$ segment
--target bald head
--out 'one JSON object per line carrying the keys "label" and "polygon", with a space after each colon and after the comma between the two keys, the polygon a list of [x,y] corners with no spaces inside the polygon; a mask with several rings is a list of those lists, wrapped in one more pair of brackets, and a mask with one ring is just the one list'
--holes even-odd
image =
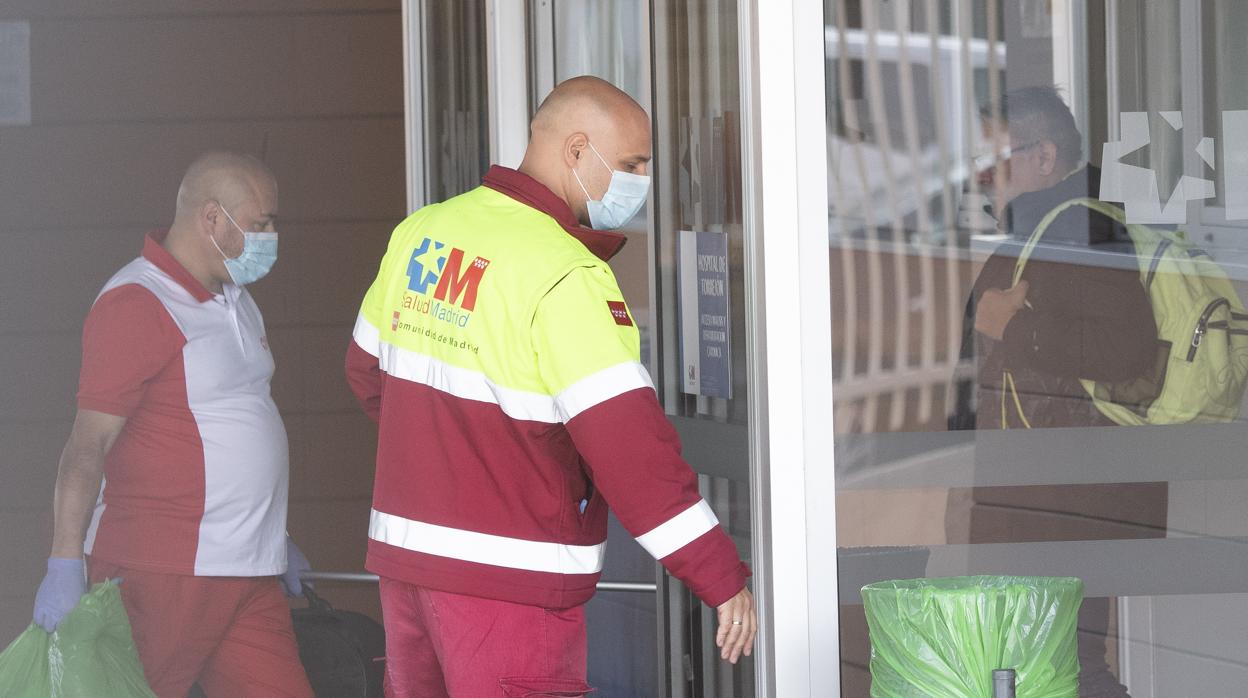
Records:
{"label": "bald head", "polygon": [[253,156],[224,152],[211,152],[200,156],[189,166],[179,187],[175,217],[163,244],[177,260],[208,288],[215,291],[231,278],[223,261],[227,258],[234,259],[242,254],[245,244],[245,232],[274,232],[278,198],[275,178],[267,166]]}
{"label": "bald head", "polygon": [[541,104],[531,124],[531,138],[520,170],[541,182],[566,201],[583,225],[588,223],[586,200],[601,198],[609,185],[613,170],[647,175],[651,152],[650,120],[643,108],[628,95],[610,83],[592,76],[581,76],[560,83]]}
{"label": "bald head", "polygon": [[584,131],[606,126],[615,128],[628,127],[649,129],[649,119],[642,107],[628,95],[607,81],[591,76],[580,76],[561,83],[543,100],[530,126],[534,136],[550,134],[563,135],[576,131]]}
{"label": "bald head", "polygon": [[215,202],[228,208],[237,207],[248,199],[261,199],[271,192],[276,194],[276,184],[272,173],[262,162],[253,156],[226,152],[211,152],[200,156],[188,167],[178,191],[176,220],[198,215],[199,211],[206,203]]}

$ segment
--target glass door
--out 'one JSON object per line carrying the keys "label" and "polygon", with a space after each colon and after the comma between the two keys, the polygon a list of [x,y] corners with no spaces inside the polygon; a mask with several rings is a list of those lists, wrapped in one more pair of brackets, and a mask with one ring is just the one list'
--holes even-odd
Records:
{"label": "glass door", "polygon": [[[746,282],[742,196],[741,100],[737,1],[656,0],[652,4],[655,148],[652,244],[654,271],[655,376],[663,403],[681,435],[686,457],[700,474],[702,493],[751,565],[751,516],[746,333]],[[672,696],[754,696],[754,661],[747,657],[735,666],[722,661],[714,644],[716,615],[670,577],[664,577],[660,592],[666,640],[667,689]]]}
{"label": "glass door", "polygon": [[[1248,25],[1248,5],[1232,2],[1029,0],[825,0],[827,147],[835,422],[836,524],[807,534],[839,559],[841,694],[868,695],[871,683],[891,677],[932,693],[911,671],[905,679],[872,652],[872,634],[916,632],[865,614],[860,588],[876,581],[973,575],[1075,577],[1083,584],[1083,603],[1058,609],[1075,623],[1074,641],[1043,658],[1038,650],[997,656],[1035,691],[1046,670],[1067,677],[1080,696],[1216,696],[1242,694],[1247,677],[1248,479],[1243,465],[1248,281],[1241,202],[1248,152],[1243,136],[1248,105],[1230,67],[1243,51],[1234,28]],[[940,653],[954,676],[969,670],[967,639],[952,636]],[[982,668],[966,682],[988,682]]]}
{"label": "glass door", "polygon": [[413,211],[428,203],[444,200],[478,186],[490,163],[488,98],[486,64],[487,46],[486,7],[481,3],[442,3],[423,0],[405,0],[403,4],[404,35],[408,189],[408,208]]}
{"label": "glass door", "polygon": [[[556,83],[581,75],[593,75],[609,81],[631,96],[649,112],[651,107],[648,5],[642,0],[531,0],[527,3],[531,93],[529,101],[534,112]],[[606,560],[599,592],[587,605],[589,632],[589,681],[602,695],[640,698],[661,695],[666,668],[660,648],[662,624],[658,615],[657,581],[662,567],[631,537],[614,516],[610,516]],[[629,239],[623,250],[610,262],[640,333],[642,359],[654,374],[653,348],[655,332],[651,296],[651,210],[647,206],[621,230]]]}
{"label": "glass door", "polygon": [[[636,0],[530,0],[529,11],[534,106],[558,81],[582,74],[595,74],[621,87],[651,112],[654,129],[653,194],[645,212],[625,231],[630,243],[612,264],[642,333],[642,347],[662,402],[681,435],[685,456],[699,473],[702,493],[750,563],[751,527],[746,291],[742,194],[740,66],[738,60],[737,1]],[[754,661],[747,658],[735,667],[721,661],[714,645],[716,614],[650,560],[659,591],[651,604],[599,594],[590,611],[628,636],[626,655],[634,658],[631,669],[644,665],[643,654],[658,659],[652,686],[647,675],[623,675],[621,682],[633,681],[630,695],[709,696],[754,696]],[[625,561],[620,569],[636,573],[647,557],[618,526],[613,531],[609,560]],[[617,638],[603,645],[603,661],[596,665],[591,639],[591,674],[597,665],[599,680],[614,675],[621,644]],[[646,611],[657,614],[657,632],[643,633]],[[634,609],[631,617],[620,616],[624,604]]]}
{"label": "glass door", "polygon": [[[742,64],[739,18],[754,11],[750,3],[726,0],[533,0],[513,6],[506,0],[466,3],[462,11],[434,12],[424,0],[406,1],[409,61],[422,69],[409,72],[409,145],[414,202],[465,182],[482,166],[487,143],[497,161],[527,141],[527,119],[558,81],[582,74],[596,75],[621,87],[651,113],[654,133],[653,189],[646,209],[623,230],[629,242],[611,264],[641,334],[641,348],[665,408],[681,436],[684,455],[699,474],[702,493],[758,577],[766,572],[754,558],[757,487],[752,487],[752,456],[758,422],[751,380],[757,379],[749,355],[760,336],[750,328],[749,286],[757,281],[748,260],[744,194]],[[670,576],[613,519],[603,583],[587,610],[590,632],[589,681],[609,696],[755,696],[755,659],[746,657],[735,667],[721,660],[714,644],[717,616]],[[527,89],[517,98],[515,68],[527,58]],[[440,51],[448,37],[470,38],[468,49]],[[444,63],[451,78],[434,76],[426,67]],[[445,102],[455,107],[439,111],[428,106]],[[523,56],[513,37],[523,35]]]}

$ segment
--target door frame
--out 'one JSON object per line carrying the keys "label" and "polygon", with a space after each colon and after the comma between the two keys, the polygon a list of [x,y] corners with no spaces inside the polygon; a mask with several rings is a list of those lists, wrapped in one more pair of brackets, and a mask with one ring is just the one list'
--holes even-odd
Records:
{"label": "door frame", "polygon": [[403,32],[405,152],[407,214],[413,212],[427,203],[426,190],[424,102],[425,89],[424,74],[425,65],[424,46],[425,0],[402,0],[401,13]]}
{"label": "door frame", "polygon": [[838,696],[840,690],[839,613],[835,548],[836,518],[832,425],[833,420],[826,133],[824,16],[822,4],[799,0],[769,0],[764,13],[753,0],[739,0],[745,192],[747,287],[747,321],[750,327],[751,471],[754,522],[755,588],[760,610],[759,694],[775,696]]}

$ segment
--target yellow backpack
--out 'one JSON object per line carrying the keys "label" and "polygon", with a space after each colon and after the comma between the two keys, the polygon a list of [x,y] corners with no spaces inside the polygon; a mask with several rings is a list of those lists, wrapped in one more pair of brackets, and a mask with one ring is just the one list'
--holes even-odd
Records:
{"label": "yellow backpack", "polygon": [[[1232,421],[1238,414],[1248,376],[1248,313],[1225,272],[1205,251],[1195,247],[1180,233],[1127,222],[1122,209],[1093,198],[1077,198],[1057,206],[1041,220],[1027,242],[1015,266],[1014,284],[1018,284],[1027,262],[1047,227],[1066,209],[1081,205],[1123,224],[1134,243],[1141,281],[1150,300],[1159,336],[1159,355],[1155,372],[1128,382],[1110,384],[1080,380],[1098,409],[1117,424],[1134,425]],[[1019,405],[1012,377],[1006,372],[1005,388],[1014,393],[1015,406]],[[1020,407],[1018,416],[1028,425]]]}

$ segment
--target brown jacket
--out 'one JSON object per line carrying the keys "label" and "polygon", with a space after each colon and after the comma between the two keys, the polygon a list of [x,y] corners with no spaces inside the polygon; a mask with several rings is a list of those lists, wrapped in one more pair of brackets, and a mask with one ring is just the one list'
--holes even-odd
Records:
{"label": "brown jacket", "polygon": [[[974,336],[978,371],[976,429],[1022,428],[1012,394],[1004,391],[1003,378],[1006,370],[1012,375],[1022,409],[1032,428],[1113,426],[1095,407],[1078,379],[1119,383],[1138,377],[1153,367],[1158,339],[1151,306],[1134,264],[1109,265],[1103,260],[1090,260],[1096,249],[1135,253],[1125,230],[1111,219],[1083,207],[1073,207],[1060,214],[1040,239],[1049,250],[1041,248],[1028,261],[1022,278],[1029,283],[1028,304],[1007,325],[1001,342],[973,332],[973,315],[967,332]],[[975,488],[971,493],[970,542],[1020,542],[1024,540],[1078,540],[1134,538],[1165,535],[1167,492],[1166,483],[1115,483],[1111,484]],[[1051,189],[1021,195],[1006,209],[1007,228],[1016,244],[1006,244],[988,259],[973,288],[970,308],[974,308],[985,290],[1011,288],[1018,250],[1045,215],[1066,200],[1098,194],[1099,171],[1091,167],[1079,170]],[[967,525],[953,522],[957,515],[951,506],[951,534]]]}
{"label": "brown jacket", "polygon": [[[1125,255],[1117,255],[1117,266],[1092,258],[1098,248],[1135,254],[1128,235],[1116,222],[1084,207],[1072,207],[1063,212],[1046,230],[1021,277],[1030,284],[1025,307],[1009,323],[1000,343],[975,332],[979,398],[976,424],[979,430],[1022,427],[1012,395],[1007,397],[1006,424],[1001,424],[1002,375],[1008,370],[1013,377],[1023,411],[1032,427],[1111,425],[1093,405],[1078,379],[1118,383],[1137,377],[1151,369],[1156,357],[1157,335],[1151,306],[1133,262]],[[1021,195],[1006,209],[1007,225],[1013,239],[1024,243],[1046,214],[1064,201],[1096,194],[1099,171],[1081,169],[1051,189]],[[972,290],[972,309],[987,289],[1009,289],[1012,283],[1019,244],[1007,244],[987,260]]]}

